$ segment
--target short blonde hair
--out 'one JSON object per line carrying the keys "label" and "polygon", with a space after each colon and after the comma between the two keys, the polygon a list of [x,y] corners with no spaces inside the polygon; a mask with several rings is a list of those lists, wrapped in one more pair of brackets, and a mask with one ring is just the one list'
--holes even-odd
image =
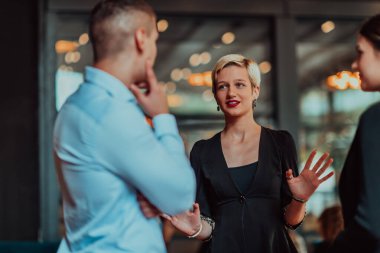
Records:
{"label": "short blonde hair", "polygon": [[229,66],[234,65],[246,68],[252,87],[260,87],[261,77],[259,68],[257,63],[254,61],[241,55],[237,54],[230,54],[222,57],[218,60],[212,72],[212,90],[214,94],[216,90],[217,80],[217,74],[223,69]]}

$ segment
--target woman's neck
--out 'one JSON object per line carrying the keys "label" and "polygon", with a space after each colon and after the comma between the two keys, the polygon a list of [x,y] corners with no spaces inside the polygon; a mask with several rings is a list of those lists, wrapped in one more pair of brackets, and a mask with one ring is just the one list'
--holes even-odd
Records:
{"label": "woman's neck", "polygon": [[254,135],[255,133],[259,132],[261,127],[255,121],[252,115],[251,114],[247,114],[247,115],[241,117],[229,118],[225,118],[226,123],[225,127],[222,132],[223,137],[227,137],[230,138],[243,140],[248,136]]}

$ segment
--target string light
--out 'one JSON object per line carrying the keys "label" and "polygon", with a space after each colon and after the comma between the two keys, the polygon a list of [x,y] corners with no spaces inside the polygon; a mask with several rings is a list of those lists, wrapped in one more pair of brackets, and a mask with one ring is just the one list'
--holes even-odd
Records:
{"label": "string light", "polygon": [[329,88],[337,90],[358,89],[360,89],[360,85],[361,81],[360,79],[359,72],[341,71],[334,75],[329,76],[326,80],[326,84]]}
{"label": "string light", "polygon": [[328,33],[335,29],[335,23],[331,21],[327,21],[325,22],[321,25],[321,29],[324,33]]}

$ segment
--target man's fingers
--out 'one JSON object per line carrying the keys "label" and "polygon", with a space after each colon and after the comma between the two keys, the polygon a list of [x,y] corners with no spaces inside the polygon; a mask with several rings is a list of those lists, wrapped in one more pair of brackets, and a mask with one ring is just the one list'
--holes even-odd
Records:
{"label": "man's fingers", "polygon": [[129,88],[130,90],[136,98],[139,101],[143,100],[144,95],[137,86],[136,84],[131,84]]}
{"label": "man's fingers", "polygon": [[140,89],[144,89],[148,88],[148,84],[145,82],[141,82],[134,84]]}
{"label": "man's fingers", "polygon": [[167,220],[172,221],[172,217],[164,213],[161,213],[160,216]]}

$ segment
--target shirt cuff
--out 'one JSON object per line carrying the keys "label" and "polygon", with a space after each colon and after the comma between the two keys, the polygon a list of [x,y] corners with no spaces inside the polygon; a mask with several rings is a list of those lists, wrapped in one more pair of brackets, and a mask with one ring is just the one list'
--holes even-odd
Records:
{"label": "shirt cuff", "polygon": [[173,115],[169,114],[159,114],[152,119],[153,123],[155,134],[158,137],[168,134],[174,134],[178,135],[179,134],[175,118]]}

